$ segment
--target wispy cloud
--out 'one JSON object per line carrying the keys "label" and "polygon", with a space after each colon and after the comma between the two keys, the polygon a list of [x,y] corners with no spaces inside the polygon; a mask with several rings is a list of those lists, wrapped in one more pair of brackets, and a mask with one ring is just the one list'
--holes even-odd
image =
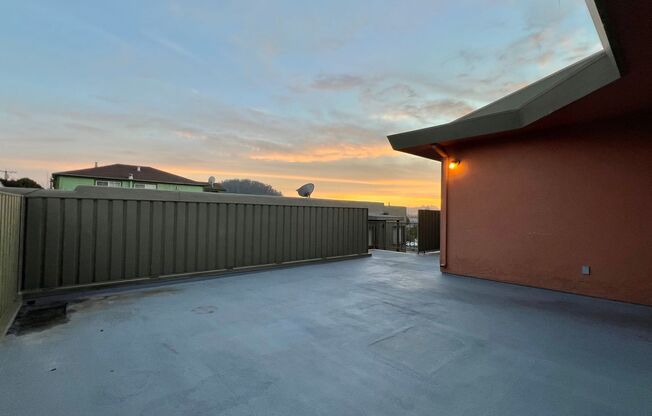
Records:
{"label": "wispy cloud", "polygon": [[192,60],[198,62],[203,61],[198,56],[187,49],[180,44],[169,39],[159,34],[148,31],[142,31],[141,33],[145,38],[161,47],[170,51],[178,55]]}
{"label": "wispy cloud", "polygon": [[321,74],[312,82],[311,87],[316,89],[325,90],[334,90],[334,91],[350,89],[364,85],[366,81],[364,77],[349,74],[327,75]]}
{"label": "wispy cloud", "polygon": [[451,99],[442,99],[411,104],[402,104],[383,113],[378,116],[382,119],[392,121],[416,120],[422,123],[435,123],[442,120],[449,120],[457,118],[469,113],[476,108],[464,101]]}

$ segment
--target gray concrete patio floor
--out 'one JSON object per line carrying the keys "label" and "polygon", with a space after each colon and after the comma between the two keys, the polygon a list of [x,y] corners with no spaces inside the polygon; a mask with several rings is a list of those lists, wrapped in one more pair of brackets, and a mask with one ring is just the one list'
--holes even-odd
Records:
{"label": "gray concrete patio floor", "polygon": [[375,251],[370,258],[282,269],[114,294],[71,305],[70,321],[42,331],[9,336],[0,342],[0,415],[424,415],[652,415],[652,308],[611,302],[542,290],[439,274],[437,257]]}

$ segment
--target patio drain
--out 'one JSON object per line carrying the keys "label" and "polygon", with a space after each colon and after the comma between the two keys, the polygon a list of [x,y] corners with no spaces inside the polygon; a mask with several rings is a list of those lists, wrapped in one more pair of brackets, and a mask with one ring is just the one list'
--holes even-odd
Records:
{"label": "patio drain", "polygon": [[199,306],[192,309],[193,313],[202,315],[203,314],[212,314],[217,311],[218,307],[211,305],[205,305],[203,306]]}
{"label": "patio drain", "polygon": [[9,334],[13,334],[19,336],[27,333],[41,331],[48,329],[61,324],[67,323],[69,319],[67,315],[68,302],[58,302],[41,305],[26,305],[21,308],[8,332]]}

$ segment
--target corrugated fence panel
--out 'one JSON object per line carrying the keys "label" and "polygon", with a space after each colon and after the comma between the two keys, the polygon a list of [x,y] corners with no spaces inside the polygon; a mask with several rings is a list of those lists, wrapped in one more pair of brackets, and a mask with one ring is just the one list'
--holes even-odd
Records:
{"label": "corrugated fence panel", "polygon": [[196,270],[210,270],[207,266],[206,256],[207,250],[207,204],[205,203],[198,204],[197,219],[197,244],[196,242],[197,251]]}
{"label": "corrugated fence panel", "polygon": [[99,284],[188,273],[225,270],[236,268],[354,255],[366,253],[367,208],[285,204],[258,203],[181,200],[176,192],[168,201],[162,198],[146,199],[76,196],[71,192],[39,192],[37,196],[25,195],[26,215],[24,257],[27,261],[23,272],[22,289],[29,292],[93,284]]}
{"label": "corrugated fence panel", "polygon": [[[89,277],[94,282],[105,282],[110,280],[109,273],[110,267],[111,253],[110,249],[112,241],[111,234],[112,220],[110,212],[110,200],[98,200],[96,203],[95,248],[94,277]],[[50,288],[57,286],[46,283],[45,287]],[[126,239],[126,234],[122,232],[123,244]],[[45,276],[48,276],[48,269],[45,267]],[[122,275],[124,275],[124,262],[123,264]],[[48,253],[44,254],[47,258]]]}
{"label": "corrugated fence panel", "polygon": [[261,205],[252,205],[253,212],[252,235],[252,243],[251,264],[263,264],[261,260],[261,236],[262,232],[261,221]]}
{"label": "corrugated fence panel", "polygon": [[64,223],[63,228],[64,232],[62,250],[62,285],[66,286],[75,285],[77,280],[78,270],[78,260],[79,234],[78,219],[80,218],[78,210],[79,205],[77,200],[71,200],[69,199],[64,201]]}
{"label": "corrugated fence panel", "polygon": [[[93,282],[93,276],[95,253],[95,200],[80,200],[80,218],[79,225],[80,239],[78,251],[79,253],[78,259],[79,263],[76,282],[80,285],[89,284]],[[34,204],[42,200],[40,199],[26,199],[27,213],[26,227],[27,231],[25,251],[25,258],[32,256],[30,261],[41,261],[41,254],[29,248],[37,246],[37,242],[32,241],[36,233],[29,232],[34,225],[29,216],[39,217],[39,204]],[[38,277],[33,280],[26,274],[23,288],[26,290],[32,290],[40,288]]]}
{"label": "corrugated fence panel", "polygon": [[269,264],[269,244],[270,220],[271,222],[270,213],[270,206],[260,206],[260,212],[261,210],[260,219],[260,264]]}
{"label": "corrugated fence panel", "polygon": [[0,337],[2,337],[20,305],[19,286],[20,255],[21,239],[22,205],[23,197],[19,195],[8,194],[0,192]]}
{"label": "corrugated fence panel", "polygon": [[163,203],[159,201],[152,202],[151,225],[150,223],[151,228],[150,253],[150,275],[159,275],[163,273],[163,253],[165,240],[164,239],[164,218]]}
{"label": "corrugated fence panel", "polygon": [[137,275],[142,276],[151,275],[150,267],[151,261],[151,249],[152,245],[151,240],[151,201],[144,201],[139,205],[138,226],[138,253],[137,260],[138,264],[137,269]]}

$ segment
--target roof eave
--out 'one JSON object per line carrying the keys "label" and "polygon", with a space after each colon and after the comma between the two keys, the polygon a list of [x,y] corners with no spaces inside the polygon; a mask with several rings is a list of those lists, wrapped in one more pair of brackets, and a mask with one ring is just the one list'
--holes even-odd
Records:
{"label": "roof eave", "polygon": [[620,77],[620,73],[612,55],[602,51],[597,59],[577,72],[566,77],[550,88],[512,110],[503,111],[467,118],[462,118],[446,124],[433,127],[387,136],[394,150],[415,154],[423,152],[423,146],[435,144],[448,144],[455,141],[475,138],[481,136],[511,131],[522,128],[611,83]]}

